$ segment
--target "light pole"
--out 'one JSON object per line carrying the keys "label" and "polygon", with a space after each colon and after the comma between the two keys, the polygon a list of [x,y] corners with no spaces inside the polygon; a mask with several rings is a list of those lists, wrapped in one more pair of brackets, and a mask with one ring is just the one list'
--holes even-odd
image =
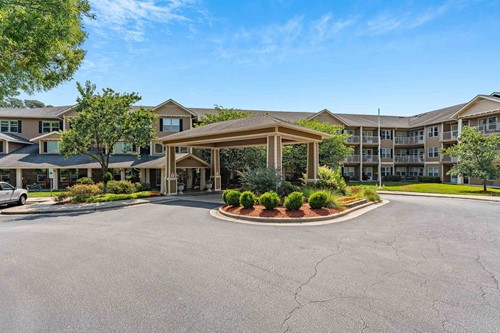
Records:
{"label": "light pole", "polygon": [[379,187],[382,187],[382,183],[381,166],[381,138],[380,134],[381,130],[380,111],[380,108],[378,108],[378,177]]}

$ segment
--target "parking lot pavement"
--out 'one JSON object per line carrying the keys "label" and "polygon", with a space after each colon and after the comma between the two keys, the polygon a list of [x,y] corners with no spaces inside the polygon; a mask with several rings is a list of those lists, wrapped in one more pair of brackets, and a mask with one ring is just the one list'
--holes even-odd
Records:
{"label": "parking lot pavement", "polygon": [[496,203],[440,198],[403,197],[391,195],[389,204],[349,221],[323,226],[295,228],[247,225],[221,221],[210,217],[209,210],[216,207],[216,203],[179,200],[108,211],[51,217],[41,215],[24,217],[0,216],[0,332],[65,331],[81,332],[102,331],[141,332],[497,332],[500,325],[500,205]]}

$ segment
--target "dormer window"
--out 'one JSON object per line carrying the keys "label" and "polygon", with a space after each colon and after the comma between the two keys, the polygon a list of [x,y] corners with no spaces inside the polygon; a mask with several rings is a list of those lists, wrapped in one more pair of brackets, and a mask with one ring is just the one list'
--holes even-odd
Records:
{"label": "dormer window", "polygon": [[124,142],[117,142],[113,147],[113,153],[116,154],[127,154],[133,152],[134,148],[134,147],[132,144]]}
{"label": "dormer window", "polygon": [[62,130],[62,122],[60,121],[40,121],[39,124],[39,133],[50,133],[56,131]]}
{"label": "dormer window", "polygon": [[43,153],[52,154],[59,154],[60,152],[60,142],[58,141],[43,141]]}

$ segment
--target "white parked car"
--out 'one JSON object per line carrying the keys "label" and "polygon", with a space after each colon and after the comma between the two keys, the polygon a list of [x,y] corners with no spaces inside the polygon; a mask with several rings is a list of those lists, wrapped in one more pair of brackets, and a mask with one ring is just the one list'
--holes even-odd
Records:
{"label": "white parked car", "polygon": [[5,182],[0,182],[0,205],[7,204],[13,204],[24,205],[28,197],[28,191],[24,189],[20,188],[16,188],[9,184]]}

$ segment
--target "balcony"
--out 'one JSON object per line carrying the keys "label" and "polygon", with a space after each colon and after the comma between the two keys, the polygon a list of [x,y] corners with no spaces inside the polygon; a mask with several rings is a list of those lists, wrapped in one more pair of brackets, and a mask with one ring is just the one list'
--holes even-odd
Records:
{"label": "balcony", "polygon": [[374,136],[363,136],[362,139],[363,144],[378,144],[379,140],[378,137]]}
{"label": "balcony", "polygon": [[500,133],[500,123],[492,123],[492,124],[476,126],[475,128],[479,131],[485,134]]}
{"label": "balcony", "polygon": [[416,136],[414,137],[395,137],[395,145],[411,145],[424,144],[424,140],[423,136]]}
{"label": "balcony", "polygon": [[360,161],[360,156],[358,155],[353,155],[346,157],[345,162],[346,163],[359,163]]}
{"label": "balcony", "polygon": [[444,132],[442,134],[442,140],[445,141],[456,141],[458,138],[458,130],[454,131]]}
{"label": "balcony", "polygon": [[395,163],[412,164],[422,164],[424,163],[424,159],[423,156],[417,155],[396,155],[395,158]]}
{"label": "balcony", "polygon": [[359,144],[360,140],[360,137],[358,136],[351,136],[345,140],[345,143],[352,144]]}
{"label": "balcony", "polygon": [[458,162],[458,157],[453,157],[446,155],[441,155],[441,162],[456,163]]}
{"label": "balcony", "polygon": [[379,157],[377,156],[372,156],[374,155],[370,156],[366,155],[367,156],[362,156],[363,163],[378,163],[379,161]]}

